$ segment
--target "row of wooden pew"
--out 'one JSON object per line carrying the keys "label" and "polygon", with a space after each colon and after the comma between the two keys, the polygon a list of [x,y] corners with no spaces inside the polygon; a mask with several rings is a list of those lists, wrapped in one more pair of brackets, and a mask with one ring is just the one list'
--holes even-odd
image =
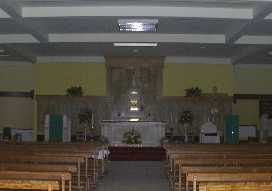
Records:
{"label": "row of wooden pew", "polygon": [[105,161],[103,152],[101,158],[101,151],[106,153],[107,149],[104,146],[92,144],[84,144],[80,143],[74,144],[66,144],[62,143],[48,144],[44,143],[34,144],[0,144],[0,151],[1,155],[0,160],[0,189],[35,189],[52,191],[50,190],[59,190],[63,191],[68,190],[80,190],[88,191],[93,190],[100,175],[102,177],[105,170]]}
{"label": "row of wooden pew", "polygon": [[272,191],[272,149],[271,145],[209,145],[164,145],[167,153],[167,172],[169,179],[171,191],[187,191],[191,190],[196,191],[245,191],[243,190],[252,191]]}

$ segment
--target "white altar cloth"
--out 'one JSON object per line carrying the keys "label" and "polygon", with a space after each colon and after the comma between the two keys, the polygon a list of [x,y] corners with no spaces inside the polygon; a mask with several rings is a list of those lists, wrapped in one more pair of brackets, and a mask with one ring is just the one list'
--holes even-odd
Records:
{"label": "white altar cloth", "polygon": [[166,136],[165,135],[165,126],[166,124],[164,122],[146,121],[131,122],[127,121],[102,121],[102,136],[106,137],[108,140],[110,145],[113,146],[117,146],[124,145],[124,143],[122,143],[124,133],[128,131],[133,129],[139,133],[140,133],[141,137],[141,145],[144,146],[160,146],[161,144],[161,139]]}

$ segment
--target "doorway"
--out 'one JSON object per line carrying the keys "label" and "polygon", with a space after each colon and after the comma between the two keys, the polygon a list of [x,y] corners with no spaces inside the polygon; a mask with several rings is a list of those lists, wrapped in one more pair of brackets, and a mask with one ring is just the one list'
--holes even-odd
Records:
{"label": "doorway", "polygon": [[63,120],[62,115],[50,115],[50,119],[49,134],[49,140],[52,142],[62,142],[63,138]]}

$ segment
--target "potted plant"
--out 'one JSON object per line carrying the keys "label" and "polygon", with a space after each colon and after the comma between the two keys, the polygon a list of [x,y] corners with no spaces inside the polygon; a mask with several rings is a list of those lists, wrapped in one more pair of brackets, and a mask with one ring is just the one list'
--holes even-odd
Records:
{"label": "potted plant", "polygon": [[71,86],[71,87],[66,89],[66,95],[69,96],[82,96],[83,94],[83,90],[81,86]]}
{"label": "potted plant", "polygon": [[201,96],[202,92],[202,90],[198,87],[194,87],[186,89],[185,88],[186,97],[197,97]]}

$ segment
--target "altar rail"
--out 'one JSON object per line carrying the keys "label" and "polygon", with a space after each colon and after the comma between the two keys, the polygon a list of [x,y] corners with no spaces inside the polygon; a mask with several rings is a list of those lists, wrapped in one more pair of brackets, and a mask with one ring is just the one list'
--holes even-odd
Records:
{"label": "altar rail", "polygon": [[110,153],[109,160],[116,161],[161,161],[165,160],[165,149],[161,147],[109,147]]}

